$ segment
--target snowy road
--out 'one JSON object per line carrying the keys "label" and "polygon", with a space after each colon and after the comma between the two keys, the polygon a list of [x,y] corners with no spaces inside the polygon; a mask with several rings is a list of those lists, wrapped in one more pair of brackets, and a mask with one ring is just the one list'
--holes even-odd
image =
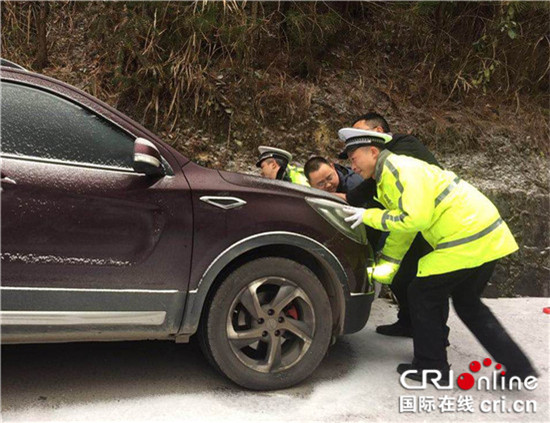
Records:
{"label": "snowy road", "polygon": [[[505,326],[532,359],[540,374],[536,390],[518,392],[502,391],[492,392],[458,389],[439,391],[430,386],[425,391],[408,391],[401,386],[395,369],[398,363],[411,361],[412,341],[408,339],[383,337],[373,332],[376,325],[395,321],[395,307],[381,299],[375,301],[369,324],[361,332],[341,338],[311,378],[299,386],[289,390],[266,393],[243,391],[212,370],[196,345],[157,342],[4,346],[2,352],[2,417],[4,422],[59,421],[249,421],[305,422],[376,421],[401,421],[405,418],[412,421],[503,421],[508,420],[549,421],[549,384],[548,380],[550,315],[542,314],[542,308],[550,305],[550,300],[545,298],[485,300]],[[485,359],[486,355],[473,337],[453,313],[449,325],[451,329],[449,358],[456,376],[467,371],[470,361]],[[526,406],[528,400],[536,402],[536,412],[505,412],[513,406]],[[414,401],[425,404],[422,411],[399,413],[399,405],[410,411]],[[488,369],[482,368],[476,377],[490,374]],[[482,412],[480,408],[490,409],[496,400],[495,410]],[[469,403],[473,411],[466,411]]]}

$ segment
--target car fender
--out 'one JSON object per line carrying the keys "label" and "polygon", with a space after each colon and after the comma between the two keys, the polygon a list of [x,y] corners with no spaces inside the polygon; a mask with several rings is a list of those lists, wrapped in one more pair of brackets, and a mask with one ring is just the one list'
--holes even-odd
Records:
{"label": "car fender", "polygon": [[316,258],[331,277],[336,293],[338,302],[341,306],[339,319],[340,325],[344,324],[345,298],[349,297],[348,278],[343,266],[338,259],[326,246],[311,238],[297,233],[281,231],[254,234],[235,243],[223,251],[210,265],[201,277],[198,287],[188,293],[181,326],[176,337],[176,341],[186,342],[190,336],[196,332],[205,302],[212,286],[224,268],[241,255],[258,248],[273,245],[285,245],[299,248]]}

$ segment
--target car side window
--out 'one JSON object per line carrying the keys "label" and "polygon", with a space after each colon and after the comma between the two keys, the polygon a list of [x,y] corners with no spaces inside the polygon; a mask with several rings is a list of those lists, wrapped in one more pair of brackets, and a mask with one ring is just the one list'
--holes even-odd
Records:
{"label": "car side window", "polygon": [[134,139],[122,130],[100,116],[78,105],[51,93],[16,83],[2,82],[1,101],[1,126],[2,138],[1,153],[6,154],[67,162],[73,162],[132,170]]}

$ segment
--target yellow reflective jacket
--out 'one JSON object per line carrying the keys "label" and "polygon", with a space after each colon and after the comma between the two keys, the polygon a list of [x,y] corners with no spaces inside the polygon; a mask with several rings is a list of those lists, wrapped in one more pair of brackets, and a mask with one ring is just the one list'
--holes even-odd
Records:
{"label": "yellow reflective jacket", "polygon": [[420,259],[417,276],[422,277],[455,271],[460,269],[477,267],[487,262],[501,258],[519,249],[508,227],[491,201],[470,184],[460,179],[453,173],[410,157],[396,155],[382,149],[377,162],[374,177],[377,182],[377,199],[386,209],[367,209],[363,216],[363,222],[374,228],[390,232],[382,253],[382,258],[393,263],[399,263],[407,251],[418,231],[435,250]]}
{"label": "yellow reflective jacket", "polygon": [[306,176],[305,176],[303,168],[299,167],[293,166],[289,164],[287,167],[286,173],[292,183],[293,183],[306,186],[310,186]]}

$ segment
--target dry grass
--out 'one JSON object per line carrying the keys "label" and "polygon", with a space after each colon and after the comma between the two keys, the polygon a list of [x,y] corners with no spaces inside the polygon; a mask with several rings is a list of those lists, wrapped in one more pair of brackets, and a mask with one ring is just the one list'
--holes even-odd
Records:
{"label": "dry grass", "polygon": [[[41,71],[83,88],[155,129],[173,133],[184,125],[201,125],[208,137],[227,144],[231,138],[244,139],[259,126],[287,128],[317,113],[315,105],[320,83],[329,81],[349,95],[328,107],[334,96],[329,85],[321,88],[330,100],[322,101],[328,115],[317,117],[334,124],[373,107],[418,132],[424,131],[436,144],[457,138],[459,147],[486,149],[483,140],[489,128],[508,128],[509,134],[531,132],[530,146],[548,152],[550,40],[546,30],[550,16],[549,3],[483,2],[436,3],[316,2],[198,2],[51,2],[46,20],[48,64]],[[2,2],[2,55],[36,71],[41,7],[32,2]],[[345,74],[355,75],[350,88],[341,85]],[[309,129],[314,140],[318,125]]]}

